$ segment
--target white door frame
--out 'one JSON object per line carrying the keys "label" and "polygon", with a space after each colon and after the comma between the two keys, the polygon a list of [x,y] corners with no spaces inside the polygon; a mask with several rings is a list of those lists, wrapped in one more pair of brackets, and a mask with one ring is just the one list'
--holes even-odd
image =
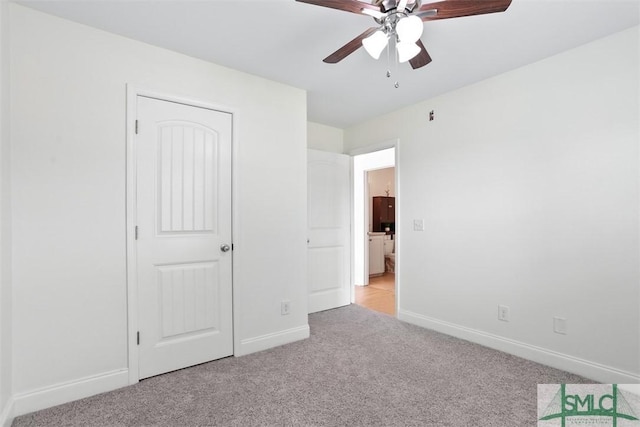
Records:
{"label": "white door frame", "polygon": [[[128,364],[129,384],[139,383],[139,363],[137,339],[138,326],[138,290],[135,230],[137,213],[136,208],[136,152],[134,144],[136,135],[137,97],[141,96],[229,113],[232,117],[232,158],[231,162],[232,174],[231,190],[232,228],[232,242],[237,241],[236,231],[238,222],[236,201],[237,179],[236,172],[238,121],[237,112],[231,108],[202,101],[178,96],[127,84],[126,89],[127,104],[126,113],[126,258],[127,280],[127,322]],[[236,298],[233,298],[233,352],[240,348],[239,335],[236,330],[238,323],[239,309]],[[236,264],[235,260],[232,264],[232,278],[235,274],[235,268]]]}
{"label": "white door frame", "polygon": [[[393,139],[361,147],[356,148],[348,152],[351,157],[352,174],[351,195],[351,211],[354,212],[354,206],[355,194],[354,185],[355,179],[354,156],[366,154],[391,148],[395,148],[395,193],[397,200],[401,200],[401,187],[399,177],[399,161],[400,139]],[[395,267],[395,307],[396,317],[398,316],[400,304],[401,286],[399,276],[401,263],[399,254],[401,250],[402,243],[398,244],[400,233],[399,223],[401,219],[401,201],[395,205],[396,213],[396,223],[395,232],[396,236],[395,249],[396,254]],[[351,226],[351,279],[351,287],[352,303],[355,303],[355,250],[356,246],[355,241],[355,226]],[[368,248],[366,244],[364,246],[364,266],[366,270],[368,266]],[[369,215],[365,204],[365,215]],[[368,272],[364,271],[365,277],[367,277]],[[365,193],[367,192],[365,187]]]}

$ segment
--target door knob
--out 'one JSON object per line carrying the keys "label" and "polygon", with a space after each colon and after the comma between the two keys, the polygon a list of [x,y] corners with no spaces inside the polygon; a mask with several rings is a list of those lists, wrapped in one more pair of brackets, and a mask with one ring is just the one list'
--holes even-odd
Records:
{"label": "door knob", "polygon": [[223,244],[220,246],[220,250],[223,252],[227,252],[232,248],[227,244]]}

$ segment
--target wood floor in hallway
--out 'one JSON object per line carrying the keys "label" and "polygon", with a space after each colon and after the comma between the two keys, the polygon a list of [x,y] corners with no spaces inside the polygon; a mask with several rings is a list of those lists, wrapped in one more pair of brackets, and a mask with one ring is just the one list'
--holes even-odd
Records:
{"label": "wood floor in hallway", "polygon": [[370,278],[368,286],[355,286],[355,304],[380,312],[395,316],[395,277],[394,273],[386,273],[381,276]]}

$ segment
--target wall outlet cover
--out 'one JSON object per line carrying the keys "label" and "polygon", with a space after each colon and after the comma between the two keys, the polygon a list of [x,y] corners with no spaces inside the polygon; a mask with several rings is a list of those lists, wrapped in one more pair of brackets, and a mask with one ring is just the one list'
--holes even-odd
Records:
{"label": "wall outlet cover", "polygon": [[554,325],[554,332],[560,334],[566,335],[568,332],[567,333],[568,324],[568,320],[565,318],[558,317],[554,317],[553,319]]}
{"label": "wall outlet cover", "polygon": [[414,231],[424,231],[424,221],[421,219],[414,219],[413,222],[413,227]]}
{"label": "wall outlet cover", "polygon": [[510,310],[508,306],[502,305],[498,305],[498,320],[508,322],[509,320],[510,315],[509,310]]}
{"label": "wall outlet cover", "polygon": [[290,314],[290,312],[291,306],[290,308],[291,302],[288,300],[285,300],[281,301],[281,315],[286,315]]}

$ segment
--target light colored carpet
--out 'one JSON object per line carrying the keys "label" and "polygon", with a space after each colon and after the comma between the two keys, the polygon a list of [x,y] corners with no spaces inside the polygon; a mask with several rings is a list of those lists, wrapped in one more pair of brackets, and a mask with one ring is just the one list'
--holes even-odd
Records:
{"label": "light colored carpet", "polygon": [[136,385],[19,417],[13,423],[14,427],[37,426],[407,426],[516,427],[536,425],[537,383],[575,383],[590,382],[583,378],[399,321],[392,317],[352,305],[310,315],[311,335],[309,339],[244,357],[224,359],[144,380]]}

